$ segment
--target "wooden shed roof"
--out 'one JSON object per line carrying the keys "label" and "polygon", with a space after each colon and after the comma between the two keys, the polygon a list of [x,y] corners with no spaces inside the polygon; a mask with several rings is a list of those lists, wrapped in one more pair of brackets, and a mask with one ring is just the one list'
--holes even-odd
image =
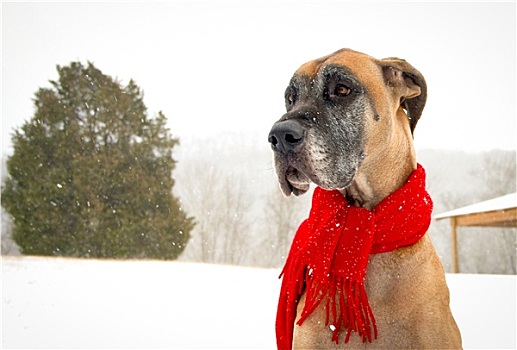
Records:
{"label": "wooden shed roof", "polygon": [[439,220],[449,218],[454,219],[456,225],[461,226],[483,226],[506,227],[517,227],[517,193],[513,193],[492,199],[467,206],[440,214],[433,218]]}

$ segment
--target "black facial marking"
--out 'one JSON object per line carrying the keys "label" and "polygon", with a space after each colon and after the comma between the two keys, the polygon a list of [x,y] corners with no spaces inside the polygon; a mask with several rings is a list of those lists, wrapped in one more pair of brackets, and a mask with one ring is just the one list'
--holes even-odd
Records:
{"label": "black facial marking", "polygon": [[[304,138],[297,143],[297,147],[286,152],[274,147],[279,179],[284,192],[290,192],[289,188],[301,188],[303,181],[311,181],[325,188],[345,188],[353,179],[358,168],[364,157],[363,149],[365,113],[368,103],[366,90],[355,76],[348,68],[334,64],[321,67],[316,76],[294,75],[285,92],[285,101],[287,112],[282,116],[281,121],[293,120],[300,127],[304,130]],[[294,176],[288,169],[295,169],[300,176]]]}
{"label": "black facial marking", "polygon": [[[322,83],[325,84],[324,89],[328,93],[328,97],[344,97],[364,93],[364,89],[349,69],[345,67],[336,65],[328,65],[322,68],[319,74],[322,78]],[[346,94],[341,92],[346,91]]]}

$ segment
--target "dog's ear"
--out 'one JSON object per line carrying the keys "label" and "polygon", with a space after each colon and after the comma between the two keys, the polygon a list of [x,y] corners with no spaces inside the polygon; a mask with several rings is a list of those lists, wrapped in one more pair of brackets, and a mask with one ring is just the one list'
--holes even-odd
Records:
{"label": "dog's ear", "polygon": [[380,60],[386,83],[386,84],[392,88],[393,92],[400,101],[401,107],[405,109],[409,119],[412,134],[421,115],[427,99],[427,86],[423,75],[411,65],[402,59],[391,57]]}

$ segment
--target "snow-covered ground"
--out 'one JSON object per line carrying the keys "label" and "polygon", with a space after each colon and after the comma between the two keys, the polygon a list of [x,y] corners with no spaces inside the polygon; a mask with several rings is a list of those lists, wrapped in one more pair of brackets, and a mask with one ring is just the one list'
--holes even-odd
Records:
{"label": "snow-covered ground", "polygon": [[[2,265],[2,348],[140,348],[275,349],[274,320],[279,287],[278,270],[255,269],[239,267],[152,261],[110,261],[63,259],[29,257],[3,257]],[[461,330],[465,349],[516,349],[516,276],[480,275],[460,275],[447,275],[451,293],[452,309]]]}

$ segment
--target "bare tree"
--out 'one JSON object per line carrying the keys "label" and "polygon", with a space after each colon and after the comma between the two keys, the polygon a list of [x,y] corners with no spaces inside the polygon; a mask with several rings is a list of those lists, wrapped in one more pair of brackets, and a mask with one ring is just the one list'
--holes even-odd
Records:
{"label": "bare tree", "polygon": [[220,180],[220,176],[217,169],[212,165],[208,165],[197,162],[192,162],[188,167],[188,171],[182,174],[183,178],[178,182],[183,184],[180,188],[178,185],[182,205],[196,218],[196,225],[191,235],[191,241],[187,247],[184,254],[190,254],[195,261],[212,263],[218,260],[217,253],[218,242],[220,237],[216,230],[217,212],[217,199],[214,193],[214,188]]}
{"label": "bare tree", "polygon": [[254,245],[255,238],[251,229],[254,218],[251,208],[254,201],[254,195],[248,185],[245,174],[245,168],[242,162],[235,162],[238,152],[228,153],[225,142],[218,141],[210,144],[203,143],[202,151],[197,144],[188,145],[185,149],[178,166],[178,177],[182,186],[177,188],[182,205],[196,217],[196,226],[192,233],[192,238],[183,257],[184,260],[191,260],[208,263],[217,263],[247,265],[251,259],[248,247]]}
{"label": "bare tree", "polygon": [[12,232],[11,225],[12,225],[10,216],[5,212],[2,207],[1,214],[1,255],[20,255],[20,249],[14,241],[11,236]]}
{"label": "bare tree", "polygon": [[[1,244],[1,255],[20,255],[20,249],[14,241],[12,237],[12,220],[9,214],[1,206],[1,216],[0,218],[1,222],[1,226],[0,230],[1,234],[0,238]],[[7,175],[7,171],[6,162],[7,156],[3,155],[1,162],[1,178],[2,188]]]}
{"label": "bare tree", "polygon": [[492,151],[481,154],[480,166],[474,170],[474,175],[480,177],[483,181],[484,187],[480,188],[480,200],[486,200],[507,194],[516,192],[516,151]]}
{"label": "bare tree", "polygon": [[249,252],[246,248],[252,240],[251,224],[253,220],[250,210],[252,202],[252,198],[243,184],[242,178],[233,178],[229,177],[220,183],[220,192],[222,196],[222,203],[218,210],[219,218],[218,217],[219,231],[224,234],[224,239],[221,246],[221,252],[223,255],[225,263],[234,264],[245,265]]}
{"label": "bare tree", "polygon": [[277,185],[270,193],[265,203],[264,220],[267,235],[266,246],[271,248],[268,254],[264,254],[269,257],[267,265],[273,267],[278,267],[283,264],[293,237],[299,225],[308,214],[310,203],[311,194],[306,194],[305,196],[297,198],[293,196],[287,197],[283,196]]}

